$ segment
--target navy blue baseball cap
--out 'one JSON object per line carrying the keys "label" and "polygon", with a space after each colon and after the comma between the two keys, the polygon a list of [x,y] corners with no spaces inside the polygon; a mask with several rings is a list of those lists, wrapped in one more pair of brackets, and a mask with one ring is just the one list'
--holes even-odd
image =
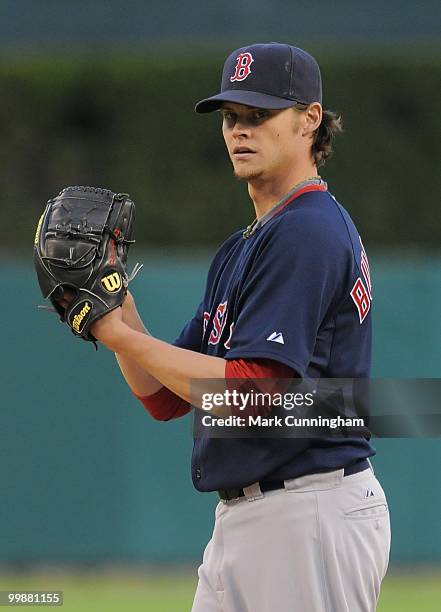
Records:
{"label": "navy blue baseball cap", "polygon": [[317,62],[311,55],[299,48],[275,42],[266,44],[256,44],[240,48],[230,54],[224,64],[220,93],[195,103],[195,112],[205,113],[220,109],[224,102],[238,103],[258,108],[273,109],[285,109],[298,103],[307,104],[315,102],[322,103],[322,87],[320,70]]}

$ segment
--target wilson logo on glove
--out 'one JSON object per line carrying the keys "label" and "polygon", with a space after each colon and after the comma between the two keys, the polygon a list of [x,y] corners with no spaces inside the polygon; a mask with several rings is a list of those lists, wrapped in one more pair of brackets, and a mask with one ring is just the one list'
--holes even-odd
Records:
{"label": "wilson logo on glove", "polygon": [[86,323],[89,316],[91,312],[92,308],[89,302],[85,301],[78,304],[75,308],[70,314],[72,329],[77,333],[81,334],[83,328]]}
{"label": "wilson logo on glove", "polygon": [[105,290],[110,293],[114,293],[118,291],[122,286],[122,282],[121,277],[118,272],[114,272],[101,278],[101,282]]}
{"label": "wilson logo on glove", "polygon": [[39,241],[40,233],[43,220],[44,216],[44,214],[42,214],[39,219],[36,230],[34,241],[34,245],[37,245]]}

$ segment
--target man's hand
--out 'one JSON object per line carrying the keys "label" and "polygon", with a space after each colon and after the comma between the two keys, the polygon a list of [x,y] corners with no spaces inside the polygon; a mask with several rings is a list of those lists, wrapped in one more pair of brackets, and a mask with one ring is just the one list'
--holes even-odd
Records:
{"label": "man's hand", "polygon": [[34,243],[34,262],[40,287],[44,297],[50,300],[55,310],[76,336],[95,343],[96,339],[89,331],[96,321],[123,303],[128,284],[134,277],[141,267],[137,264],[130,276],[127,270],[128,247],[133,243],[134,205],[127,194],[118,194],[106,189],[78,186],[65,189],[48,202],[38,225]]}
{"label": "man's hand", "polygon": [[91,331],[95,338],[106,346],[110,350],[117,352],[122,352],[127,343],[128,337],[132,331],[130,327],[123,322],[123,312],[121,307],[118,307],[102,317],[91,326]]}
{"label": "man's hand", "polygon": [[[128,291],[122,306],[112,311],[100,319],[90,328],[96,331],[99,336],[94,334],[96,338],[111,350],[117,353],[117,349],[113,347],[114,346],[118,336],[122,331],[121,322],[130,328],[140,331],[145,331],[144,327],[137,311],[135,303],[132,294]],[[58,303],[61,308],[68,309],[73,300],[75,295],[72,291],[66,290],[63,297]]]}
{"label": "man's hand", "polygon": [[137,310],[135,302],[132,294],[128,291],[126,296],[122,305],[122,318],[123,322],[133,329],[140,332],[149,333],[145,327]]}
{"label": "man's hand", "polygon": [[136,310],[135,302],[133,296],[129,290],[128,290],[122,305],[123,320],[124,320],[126,316],[130,316],[131,312],[132,314],[134,310]]}

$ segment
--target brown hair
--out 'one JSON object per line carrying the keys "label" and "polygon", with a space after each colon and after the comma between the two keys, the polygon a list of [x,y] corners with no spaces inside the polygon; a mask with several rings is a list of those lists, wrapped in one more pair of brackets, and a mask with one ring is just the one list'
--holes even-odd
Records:
{"label": "brown hair", "polygon": [[[312,148],[312,155],[317,166],[318,167],[324,165],[328,157],[332,155],[333,151],[332,147],[335,136],[343,131],[343,126],[341,116],[337,116],[337,114],[329,110],[323,110],[322,121],[320,125],[314,133]],[[308,105],[299,104],[294,107],[298,110],[306,110]]]}

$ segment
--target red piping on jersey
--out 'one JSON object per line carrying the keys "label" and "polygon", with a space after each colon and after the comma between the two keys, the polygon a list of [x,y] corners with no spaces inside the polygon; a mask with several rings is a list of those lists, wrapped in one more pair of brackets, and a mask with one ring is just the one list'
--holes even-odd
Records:
{"label": "red piping on jersey", "polygon": [[297,198],[305,193],[316,191],[327,191],[327,185],[308,185],[295,192],[293,195],[277,212],[274,216],[278,214],[287,206],[291,203]]}

